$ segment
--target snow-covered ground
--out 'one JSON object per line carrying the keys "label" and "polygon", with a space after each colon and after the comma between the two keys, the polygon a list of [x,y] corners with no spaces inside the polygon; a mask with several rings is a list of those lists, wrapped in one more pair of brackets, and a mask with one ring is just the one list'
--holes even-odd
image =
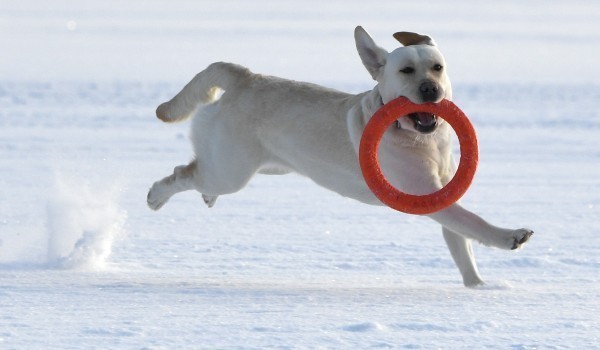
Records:
{"label": "snow-covered ground", "polygon": [[[600,117],[596,104],[600,99],[600,3],[593,1],[333,1],[87,1],[0,2],[0,327],[0,349],[338,348],[434,348],[587,349],[600,347]],[[536,233],[522,251],[508,252],[477,246],[475,253],[488,289],[464,289],[435,222],[339,197],[298,176],[257,177],[241,193],[220,198],[215,208],[206,209],[198,193],[176,195],[159,213],[146,208],[145,197],[149,185],[192,157],[185,124],[167,125],[154,118],[154,108],[177,92],[194,74],[215,60],[243,63],[255,71],[315,82],[352,92],[367,90],[373,85],[355,53],[352,32],[361,23],[383,47],[396,47],[390,33],[406,30],[429,33],[437,40],[449,63],[456,101],[477,127],[481,148],[480,166],[474,184],[463,199],[464,205],[500,226],[531,227]]]}

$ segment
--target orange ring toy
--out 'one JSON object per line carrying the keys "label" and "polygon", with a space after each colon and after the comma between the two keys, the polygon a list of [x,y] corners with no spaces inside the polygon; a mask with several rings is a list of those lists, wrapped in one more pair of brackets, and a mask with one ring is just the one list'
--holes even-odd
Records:
{"label": "orange ring toy", "polygon": [[[414,104],[405,97],[400,97],[387,103],[374,114],[367,124],[361,138],[359,149],[359,161],[363,176],[368,186],[379,200],[393,209],[410,214],[431,214],[446,208],[460,199],[472,182],[478,163],[478,144],[474,128],[464,113],[452,102],[444,99],[439,103]],[[391,123],[400,117],[416,112],[425,112],[434,114],[443,118],[454,129],[459,141],[461,155],[458,168],[452,180],[440,190],[426,195],[413,195],[404,193],[392,186],[382,173],[380,166],[377,152],[382,136]]]}

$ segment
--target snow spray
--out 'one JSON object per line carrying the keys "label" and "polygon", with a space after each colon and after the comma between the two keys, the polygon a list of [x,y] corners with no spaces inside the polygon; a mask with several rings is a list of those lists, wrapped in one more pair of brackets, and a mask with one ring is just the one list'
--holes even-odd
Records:
{"label": "snow spray", "polygon": [[114,241],[123,234],[126,217],[126,211],[120,209],[117,203],[118,189],[98,190],[95,186],[92,192],[90,184],[56,175],[55,188],[48,201],[46,210],[47,214],[47,231],[48,235],[47,258],[46,264],[50,267],[68,269],[100,269],[105,266],[106,260],[111,253]]}

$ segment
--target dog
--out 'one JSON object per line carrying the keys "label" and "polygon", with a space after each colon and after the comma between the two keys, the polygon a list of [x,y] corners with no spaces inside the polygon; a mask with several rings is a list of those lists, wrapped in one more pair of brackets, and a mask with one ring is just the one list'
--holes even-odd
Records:
{"label": "dog", "polygon": [[[452,90],[444,59],[432,37],[410,32],[398,32],[393,35],[403,46],[389,52],[376,44],[372,38],[360,25],[354,32],[357,51],[365,68],[377,84],[372,90],[354,95],[312,84],[253,73],[240,65],[220,62],[212,64],[198,74],[172,99],[157,107],[156,116],[164,122],[182,121],[194,115],[190,134],[196,156],[191,163],[175,167],[172,174],[153,184],[147,196],[147,203],[151,209],[158,210],[176,193],[189,190],[199,191],[208,207],[212,207],[219,196],[240,191],[255,174],[285,174],[294,172],[310,178],[317,184],[341,195],[372,205],[383,205],[368,188],[362,176],[358,158],[359,141],[366,124],[374,113],[386,103],[402,95],[417,104],[452,99]],[[440,116],[424,113],[414,113],[400,118],[385,131],[379,150],[380,165],[389,182],[401,191],[417,195],[430,193],[440,189],[451,180],[457,169],[451,151],[451,128]],[[534,233],[528,229],[511,229],[496,227],[456,203],[445,209],[427,216],[441,224],[444,238],[466,286],[475,287],[483,284],[473,256],[471,241],[475,240],[485,245],[508,250],[520,248]]]}

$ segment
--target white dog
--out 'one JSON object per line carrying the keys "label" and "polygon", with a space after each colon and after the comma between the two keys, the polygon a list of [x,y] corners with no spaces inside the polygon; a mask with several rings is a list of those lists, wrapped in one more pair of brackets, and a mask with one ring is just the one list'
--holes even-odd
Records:
{"label": "white dog", "polygon": [[[362,62],[377,84],[371,91],[353,95],[311,84],[252,73],[244,67],[228,63],[214,63],[194,77],[174,98],[158,107],[156,116],[166,122],[180,121],[194,115],[191,135],[196,159],[189,164],[176,167],[173,174],[155,183],[148,193],[147,201],[150,208],[158,210],[176,193],[193,189],[201,192],[208,207],[212,207],[219,195],[234,193],[242,189],[255,174],[281,174],[295,172],[308,177],[318,184],[342,195],[371,205],[382,205],[365,184],[358,162],[358,147],[362,132],[369,118],[384,104],[402,95],[415,103],[434,102],[452,98],[451,85],[446,72],[444,59],[431,37],[408,32],[395,33],[394,37],[404,45],[390,53],[378,46],[361,26],[355,29],[356,46]],[[405,193],[426,194],[442,188],[452,177],[456,168],[451,153],[451,128],[439,117],[423,112],[401,117],[385,133],[379,148],[380,166],[390,182]],[[455,203],[448,208],[428,216],[442,225],[444,238],[466,286],[476,286],[482,284],[472,253],[471,240],[502,249],[517,249],[534,233],[527,229],[507,229],[494,226]]]}

